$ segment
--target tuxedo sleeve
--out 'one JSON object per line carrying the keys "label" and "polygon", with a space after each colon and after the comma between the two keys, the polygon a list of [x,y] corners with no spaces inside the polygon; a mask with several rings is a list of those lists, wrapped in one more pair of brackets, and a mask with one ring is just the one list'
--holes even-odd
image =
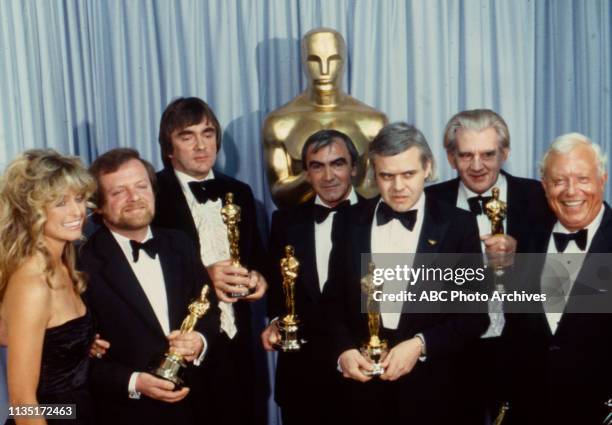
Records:
{"label": "tuxedo sleeve", "polygon": [[[104,356],[100,359],[91,359],[90,379],[93,384],[98,390],[110,395],[115,396],[119,398],[128,397],[128,386],[130,378],[133,372],[140,372],[125,365],[108,359],[108,356]],[[90,299],[90,295],[89,291],[84,291],[83,296],[84,300],[90,310],[92,304]],[[83,265],[80,263],[78,268],[82,270]]]}
{"label": "tuxedo sleeve", "polygon": [[[486,308],[486,303],[478,303],[470,306],[471,313],[460,313],[446,314],[444,319],[428,329],[422,331],[426,346],[427,358],[435,358],[439,356],[447,356],[451,353],[460,351],[468,344],[478,339],[486,330],[489,324],[489,319]],[[475,219],[471,217],[463,217],[454,224],[453,228],[464,230],[459,236],[456,251],[452,254],[467,254],[460,258],[459,266],[474,268],[483,267],[478,228]],[[478,285],[488,285],[486,281]]]}

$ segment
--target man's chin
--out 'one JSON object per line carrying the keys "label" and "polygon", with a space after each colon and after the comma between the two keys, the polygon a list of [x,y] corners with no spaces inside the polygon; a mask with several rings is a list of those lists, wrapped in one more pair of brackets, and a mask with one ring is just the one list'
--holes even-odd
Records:
{"label": "man's chin", "polygon": [[136,218],[124,219],[114,225],[117,227],[126,230],[140,230],[149,226],[153,219],[153,214],[148,214],[140,218]]}

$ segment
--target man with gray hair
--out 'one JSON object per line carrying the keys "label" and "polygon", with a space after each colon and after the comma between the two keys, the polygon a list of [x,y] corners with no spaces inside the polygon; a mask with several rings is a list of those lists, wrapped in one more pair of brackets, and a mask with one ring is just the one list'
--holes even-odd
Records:
{"label": "man with gray hair", "polygon": [[436,424],[449,423],[454,399],[451,371],[452,354],[480,336],[488,325],[487,316],[475,314],[467,317],[428,313],[413,315],[400,313],[402,306],[398,305],[397,313],[382,311],[380,335],[389,342],[389,352],[382,364],[385,370],[378,380],[371,377],[372,365],[359,351],[357,344],[368,339],[366,316],[361,310],[362,253],[377,255],[385,253],[405,254],[428,253],[481,253],[475,219],[467,212],[452,206],[447,206],[423,194],[425,182],[434,174],[435,162],[426,139],[416,127],[402,123],[394,123],[384,127],[371,143],[369,154],[380,196],[366,201],[360,206],[338,213],[334,224],[333,245],[329,266],[329,280],[323,295],[331,334],[330,346],[344,377],[346,404],[367,407],[346,409],[346,423],[395,423]]}
{"label": "man with gray hair", "polygon": [[525,252],[542,253],[541,256],[530,255],[526,260],[529,264],[516,264],[517,281],[533,291],[547,293],[545,284],[551,279],[543,271],[550,260],[559,260],[559,254],[576,254],[563,256],[562,263],[568,270],[566,281],[555,280],[556,285],[563,288],[563,300],[560,306],[544,301],[540,312],[528,315],[509,315],[506,333],[513,347],[519,347],[513,352],[512,371],[512,394],[508,419],[510,424],[599,424],[608,412],[604,404],[612,395],[612,315],[600,309],[594,310],[595,303],[584,306],[584,300],[602,300],[608,307],[612,286],[609,275],[601,274],[603,263],[609,262],[600,255],[612,253],[612,211],[603,198],[607,179],[606,160],[599,147],[582,134],[570,133],[557,138],[544,155],[541,165],[541,177],[547,200],[557,220],[543,229],[535,229]]}
{"label": "man with gray hair", "polygon": [[[427,188],[428,195],[471,212],[477,216],[480,234],[487,252],[509,252],[516,251],[518,241],[518,252],[521,252],[521,244],[523,237],[536,225],[550,221],[550,217],[541,185],[537,180],[515,177],[501,169],[510,154],[510,136],[508,128],[503,118],[490,109],[475,109],[462,111],[453,116],[446,125],[444,136],[444,145],[449,163],[458,173],[458,177],[449,181],[433,185]],[[492,196],[492,187],[498,187],[500,191],[499,199],[508,205],[507,215],[503,224],[506,235],[491,236],[490,224],[484,212],[484,203]]]}
{"label": "man with gray hair", "polygon": [[[541,228],[552,221],[541,184],[537,180],[515,177],[501,169],[510,153],[510,134],[505,121],[500,115],[489,109],[462,110],[453,116],[446,125],[444,136],[444,145],[449,163],[458,173],[458,177],[445,182],[429,186],[426,190],[427,195],[462,209],[471,211],[476,217],[483,250],[487,253],[510,263],[514,252],[526,252],[523,246],[533,229]],[[469,375],[464,378],[473,385],[467,396],[473,409],[467,422],[480,423],[487,417],[494,417],[505,399],[504,376],[506,370],[504,357],[508,351],[501,336],[504,328],[505,318],[501,311],[502,306],[491,301],[489,308],[491,322],[488,330],[474,347],[474,352],[467,353],[465,370]],[[505,235],[492,235],[491,224],[484,210],[485,203],[491,199],[493,187],[499,188],[499,199],[507,204],[506,218],[501,222]]]}

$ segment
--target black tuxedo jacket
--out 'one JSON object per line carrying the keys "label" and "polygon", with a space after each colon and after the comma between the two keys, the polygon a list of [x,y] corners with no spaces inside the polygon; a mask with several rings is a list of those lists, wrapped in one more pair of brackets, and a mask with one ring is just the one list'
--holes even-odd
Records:
{"label": "black tuxedo jacket", "polygon": [[[234,193],[234,202],[241,207],[241,220],[239,226],[240,237],[239,244],[241,263],[249,269],[254,269],[262,272],[265,265],[265,250],[258,230],[254,197],[248,185],[215,170],[215,179],[223,183],[226,191]],[[159,226],[178,229],[186,233],[197,247],[197,251],[200,252],[200,239],[192,215],[174,170],[169,166],[157,173],[156,215],[153,222]],[[234,306],[239,331],[246,338],[250,338],[250,308],[248,302],[236,302]]]}
{"label": "black tuxedo jacket", "polygon": [[[501,172],[507,179],[507,197],[506,201],[508,206],[505,232],[515,238],[518,243],[517,252],[528,252],[523,244],[530,236],[531,231],[536,227],[545,227],[554,222],[554,216],[549,209],[541,182],[531,179],[516,177],[502,170]],[[424,190],[428,196],[455,206],[457,202],[460,178],[458,177],[447,181],[429,186]]]}
{"label": "black tuxedo jacket", "polygon": [[[330,352],[322,341],[325,327],[324,313],[321,304],[322,294],[317,269],[315,234],[315,204],[313,199],[292,208],[275,211],[272,216],[268,273],[269,288],[268,293],[268,316],[281,318],[286,312],[280,267],[280,260],[285,256],[284,249],[286,245],[292,245],[295,249],[295,255],[301,265],[295,288],[296,312],[300,320],[301,337],[308,341],[298,353],[287,353],[279,352],[276,373],[275,398],[279,405],[304,405],[306,399],[312,397],[313,393],[329,389],[321,384],[323,378],[329,383],[329,375],[336,376],[334,361],[330,361]],[[365,199],[358,195],[358,205]]]}
{"label": "black tuxedo jacket", "polygon": [[[132,373],[147,371],[168,348],[168,341],[143,290],[118,243],[106,227],[102,225],[81,248],[79,257],[80,269],[87,274],[88,282],[85,299],[94,316],[98,333],[112,344],[103,359],[93,361],[91,376],[92,390],[99,424],[126,424],[145,423],[150,424],[193,423],[189,398],[175,404],[164,403],[142,395],[140,400],[133,400],[128,397],[128,383]],[[210,280],[191,242],[181,232],[153,227],[152,234],[161,241],[159,255],[166,287],[171,330],[177,330],[188,313],[187,305],[199,296],[203,284],[210,284]],[[208,344],[214,344],[219,328],[219,315],[215,294],[211,289],[208,296],[212,307],[199,322],[196,329],[206,336]],[[189,385],[197,385],[195,378]]]}
{"label": "black tuxedo jacket", "polygon": [[[509,419],[509,424],[600,424],[608,411],[603,405],[612,395],[612,314],[595,313],[563,313],[556,331],[552,335],[543,307],[539,313],[521,314],[508,314],[505,333],[510,345],[517,348],[514,352]],[[574,303],[582,301],[581,295],[593,295],[594,291],[598,291],[598,300],[612,305],[612,279],[609,274],[601,274],[602,260],[593,254],[612,253],[612,210],[604,203],[604,214],[601,224],[595,234],[572,289],[566,310]],[[541,275],[553,225],[534,233],[529,241],[528,252],[541,254],[524,255],[514,266],[516,282],[515,287],[537,293],[541,291]]]}
{"label": "black tuxedo jacket", "polygon": [[[385,419],[395,421],[400,420],[418,424],[442,424],[445,408],[456,395],[450,378],[452,357],[480,336],[488,327],[488,316],[484,314],[459,315],[423,313],[403,313],[397,329],[389,338],[390,348],[398,343],[411,338],[418,333],[422,333],[426,342],[427,360],[416,364],[412,372],[393,382],[371,381],[365,385],[351,382],[349,391],[352,403],[367,402],[363,395],[372,392],[367,398],[383,398],[380,408],[391,415]],[[371,253],[371,229],[378,197],[365,202],[362,206],[352,207],[345,213],[336,215],[337,225],[334,229],[334,242],[330,262],[329,279],[324,292],[324,302],[335,360],[343,351],[360,347],[368,338],[367,314],[361,313],[361,253]],[[423,222],[416,253],[481,253],[475,218],[469,213],[426,196]],[[357,416],[356,421],[368,422]]]}

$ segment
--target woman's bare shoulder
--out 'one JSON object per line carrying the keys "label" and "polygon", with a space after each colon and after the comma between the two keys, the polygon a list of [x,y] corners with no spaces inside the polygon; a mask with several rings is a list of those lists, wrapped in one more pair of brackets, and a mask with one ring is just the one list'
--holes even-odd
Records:
{"label": "woman's bare shoulder", "polygon": [[50,301],[51,293],[46,277],[44,260],[36,256],[32,256],[25,260],[15,271],[10,277],[3,303],[9,304],[12,300],[22,302],[33,303],[40,307]]}

